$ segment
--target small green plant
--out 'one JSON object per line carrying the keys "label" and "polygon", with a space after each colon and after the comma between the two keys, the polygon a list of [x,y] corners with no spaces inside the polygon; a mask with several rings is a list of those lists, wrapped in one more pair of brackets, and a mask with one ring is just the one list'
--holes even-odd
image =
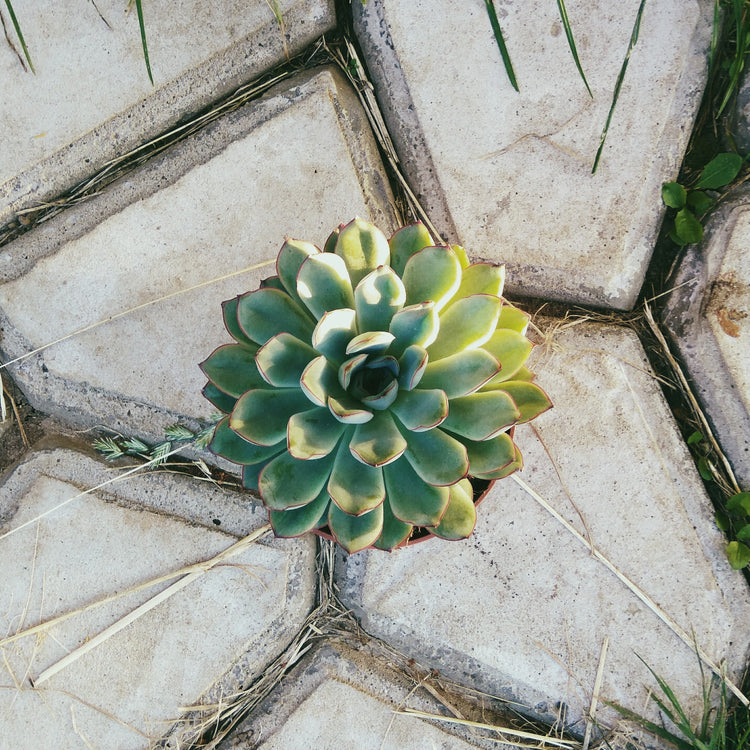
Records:
{"label": "small green plant", "polygon": [[421,537],[464,538],[472,533],[476,521],[475,494],[469,475],[486,485],[521,468],[522,456],[512,437],[514,425],[531,420],[552,405],[525,365],[533,344],[525,336],[529,316],[502,299],[504,267],[486,263],[470,264],[462,247],[436,246],[422,223],[403,227],[389,240],[374,226],[358,219],[333,231],[321,251],[311,243],[286,239],[277,258],[276,275],[262,283],[259,289],[223,303],[224,322],[235,343],[219,346],[201,366],[209,381],[203,394],[226,415],[218,423],[209,447],[218,455],[243,466],[243,486],[260,493],[276,535],[291,538],[311,531],[332,537],[349,553],[371,546],[389,550]]}
{"label": "small green plant", "polygon": [[674,215],[668,217],[669,237],[679,246],[700,242],[703,237],[702,217],[715,206],[718,196],[715,191],[731,183],[738,175],[744,160],[740,155],[733,153],[720,153],[705,165],[694,185],[687,187],[677,182],[667,182],[662,185],[662,199],[665,205],[674,211]]}
{"label": "small green plant", "polygon": [[[716,118],[720,117],[729,102],[738,89],[745,63],[745,58],[750,51],[750,0],[715,0],[712,43],[709,61],[709,77],[720,70],[726,77],[726,83],[716,113]],[[722,22],[722,8],[724,17]]]}
{"label": "small green plant", "polygon": [[726,507],[730,522],[730,528],[735,528],[735,540],[729,542],[727,546],[727,553],[731,566],[736,569],[741,569],[750,564],[750,548],[745,544],[750,538],[750,492],[741,492],[732,496],[727,503]]}

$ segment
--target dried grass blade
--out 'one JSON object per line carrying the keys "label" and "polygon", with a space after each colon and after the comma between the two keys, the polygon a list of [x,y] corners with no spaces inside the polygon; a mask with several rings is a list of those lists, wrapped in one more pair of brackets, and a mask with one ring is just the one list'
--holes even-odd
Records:
{"label": "dried grass blade", "polygon": [[592,731],[595,724],[595,717],[602,683],[609,640],[608,636],[605,636],[600,653],[600,657],[593,689],[591,703],[589,709],[585,732],[583,741],[582,750],[588,750]]}
{"label": "dried grass blade", "polygon": [[592,92],[588,83],[580,62],[574,38],[565,6],[564,0],[556,0],[570,50],[578,71],[591,98],[593,98]]}
{"label": "dried grass blade", "polygon": [[152,85],[154,85],[149,56],[146,35],[142,4],[142,0],[135,0],[136,7],[140,31],[141,41],[145,62],[149,79]]}
{"label": "dried grass blade", "polygon": [[32,73],[35,73],[35,69],[31,60],[24,37],[10,0],[5,0],[6,7],[8,11],[17,36],[23,49],[24,55],[27,62]]}
{"label": "dried grass blade", "polygon": [[485,4],[496,41],[501,54],[506,71],[511,84],[517,92],[519,89],[512,64],[505,42],[494,5],[493,0],[485,0]]}

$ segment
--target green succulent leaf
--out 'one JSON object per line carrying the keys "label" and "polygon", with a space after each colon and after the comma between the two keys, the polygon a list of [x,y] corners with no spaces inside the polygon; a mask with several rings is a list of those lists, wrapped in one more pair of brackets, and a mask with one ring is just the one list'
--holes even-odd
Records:
{"label": "green succulent leaf", "polygon": [[325,243],[324,248],[324,252],[328,252],[333,253],[341,230],[345,225],[342,223],[330,234]]}
{"label": "green succulent leaf", "polygon": [[739,154],[731,153],[721,153],[716,156],[706,165],[694,187],[697,189],[716,189],[724,186],[730,183],[737,175],[742,167],[743,159]]}
{"label": "green succulent leaf", "polygon": [[272,288],[287,293],[286,289],[283,284],[281,280],[278,276],[273,276],[261,280],[260,283],[259,288],[263,289],[268,288]]}
{"label": "green succulent leaf", "polygon": [[437,361],[429,361],[419,384],[422,388],[444,390],[449,399],[467,395],[478,390],[500,371],[500,363],[488,352],[482,348],[464,351]]}
{"label": "green succulent leaf", "polygon": [[268,340],[257,352],[255,360],[261,376],[269,384],[280,388],[293,387],[298,387],[302,374],[307,366],[316,356],[315,350],[308,344],[287,333],[280,333]]}
{"label": "green succulent leaf", "polygon": [[351,453],[347,439],[341,442],[337,451],[327,486],[328,492],[335,504],[344,512],[356,516],[365,513],[382,504],[385,494],[385,488],[382,469],[364,464]]}
{"label": "green succulent leaf", "polygon": [[396,231],[389,241],[390,253],[390,265],[399,276],[403,276],[404,271],[407,261],[415,254],[421,250],[434,244],[431,236],[425,226],[420,222],[402,228]]}
{"label": "green succulent leaf", "polygon": [[526,313],[512,305],[505,300],[497,324],[497,329],[509,329],[525,335],[529,324],[530,316]]}
{"label": "green succulent leaf", "polygon": [[378,393],[373,395],[364,396],[361,400],[364,406],[379,411],[387,409],[391,406],[397,397],[399,388],[397,379],[391,382]]}
{"label": "green succulent leaf", "polygon": [[459,300],[445,310],[440,317],[440,324],[437,337],[433,344],[428,347],[428,353],[431,361],[439,360],[468,349],[476,348],[489,340],[496,328],[503,301],[497,297],[485,294],[477,294]]}
{"label": "green succulent leaf", "polygon": [[399,374],[398,381],[400,388],[408,391],[413,389],[419,384],[428,364],[428,356],[426,350],[417,345],[412,345],[407,348],[399,360]]}
{"label": "green succulent leaf", "polygon": [[404,523],[422,526],[434,526],[439,523],[448,505],[450,494],[448,487],[434,486],[425,482],[414,470],[408,460],[400,459],[388,465],[383,470],[390,509],[396,518]]}
{"label": "green succulent leaf", "polygon": [[248,390],[260,387],[265,387],[266,383],[257,369],[255,359],[255,352],[243,344],[227,344],[216,349],[200,366],[204,373],[217,388],[230,396],[238,398]]}
{"label": "green succulent leaf", "polygon": [[488,341],[482,347],[495,357],[501,364],[501,371],[489,381],[488,386],[511,379],[521,368],[527,360],[531,352],[533,345],[525,336],[516,331],[505,328],[501,328],[495,331]]}
{"label": "green succulent leaf", "polygon": [[375,413],[370,421],[356,426],[349,447],[353,455],[362,463],[375,467],[380,467],[395,461],[404,453],[407,443],[396,426],[392,416],[387,412],[381,411]]}
{"label": "green succulent leaf", "polygon": [[339,397],[329,396],[327,406],[336,419],[346,424],[361,424],[367,422],[373,418],[373,412],[366,408],[354,399],[346,394]]}
{"label": "green succulent leaf", "polygon": [[431,532],[435,535],[448,540],[455,540],[467,538],[473,532],[476,522],[476,510],[473,500],[473,491],[469,480],[463,479],[450,487],[450,500],[447,508],[440,522]]}
{"label": "green succulent leaf", "polygon": [[301,507],[277,511],[272,509],[269,514],[269,520],[276,536],[286,538],[300,536],[326,523],[330,502],[330,498],[326,490],[323,490],[315,500]]}
{"label": "green succulent leaf", "polygon": [[488,388],[489,393],[500,390],[505,392],[512,398],[520,412],[519,423],[525,423],[538,416],[553,406],[550,399],[540,387],[530,382],[513,380],[504,382]]}
{"label": "green succulent leaf", "polygon": [[418,432],[426,431],[442,423],[448,414],[448,400],[444,391],[437,389],[426,390],[422,389],[415,389],[410,391],[400,390],[398,396],[392,406],[391,410],[408,430]]}
{"label": "green succulent leaf", "polygon": [[687,199],[687,191],[680,183],[674,182],[667,182],[662,184],[662,199],[665,205],[671,208],[677,209],[681,209],[685,207]]}
{"label": "green succulent leaf", "polygon": [[334,453],[315,461],[297,459],[285,451],[268,463],[261,471],[258,482],[260,493],[264,503],[270,510],[284,510],[303,506],[315,500],[324,489],[334,462]]}
{"label": "green succulent leaf", "polygon": [[243,465],[250,465],[266,461],[270,459],[285,449],[285,442],[281,441],[269,446],[255,444],[247,441],[230,428],[228,416],[216,424],[213,437],[208,447],[214,453],[223,457],[232,462]]}
{"label": "green succulent leaf", "polygon": [[309,409],[310,401],[300,389],[277,389],[271,390],[255,389],[247,392],[239,399],[229,419],[229,427],[240,435],[251,442],[261,445],[271,446],[286,438],[288,420],[295,414]]}
{"label": "green succulent leaf", "polygon": [[218,409],[222,412],[226,414],[230,413],[236,404],[237,399],[227,394],[219,389],[212,383],[208,382],[204,387],[202,391],[203,395]]}
{"label": "green succulent leaf", "polygon": [[438,312],[446,305],[458,290],[461,280],[461,266],[459,260],[454,251],[447,247],[426,247],[412,256],[406,264],[402,279],[406,290],[406,305],[412,305],[428,301],[433,301]]}
{"label": "green succulent leaf", "polygon": [[320,407],[295,414],[289,420],[287,428],[287,443],[289,452],[293,457],[304,460],[318,459],[328,455],[334,450],[346,427],[343,423],[336,419],[326,407]]}
{"label": "green succulent leaf", "polygon": [[514,458],[509,463],[494,470],[483,473],[471,474],[477,478],[490,481],[504,478],[523,468],[523,457],[517,445],[513,444]]}
{"label": "green succulent leaf", "polygon": [[249,339],[240,327],[237,317],[237,313],[239,297],[222,302],[222,313],[225,326],[230,334],[235,340],[252,348],[257,350],[257,345]]}
{"label": "green succulent leaf", "polygon": [[338,309],[354,307],[354,295],[346,264],[342,258],[337,255],[329,253],[321,253],[308,257],[301,265],[297,279],[297,293],[304,304],[318,321],[327,312]]}
{"label": "green succulent leaf", "polygon": [[383,506],[383,527],[381,535],[374,544],[375,547],[385,550],[391,550],[403,544],[409,537],[413,528],[411,524],[407,524],[395,518],[390,507],[388,497],[386,497]]}
{"label": "green succulent leaf", "polygon": [[506,433],[502,433],[488,440],[478,441],[468,440],[464,441],[468,453],[469,463],[469,473],[473,476],[477,476],[490,474],[506,467],[516,459],[516,447],[511,437]]}
{"label": "green succulent leaf", "polygon": [[352,379],[356,373],[362,369],[368,359],[368,354],[362,353],[354,356],[344,361],[338,370],[337,374],[339,383],[343,389],[348,390],[351,384]]}
{"label": "green succulent leaf", "polygon": [[337,371],[324,355],[312,360],[305,369],[300,378],[300,387],[310,401],[319,406],[328,406],[328,398],[332,396],[336,398],[346,396],[339,383]]}
{"label": "green succulent leaf", "polygon": [[286,332],[304,341],[309,341],[315,328],[315,323],[308,313],[287,294],[276,289],[267,288],[248,293],[240,297],[238,304],[238,321],[243,332],[254,342],[262,345],[278,333]]}
{"label": "green succulent leaf", "polygon": [[468,266],[463,271],[460,285],[450,304],[453,304],[460,299],[477,294],[486,294],[498,297],[502,296],[505,278],[505,266],[488,263],[477,263]]}
{"label": "green succulent leaf", "polygon": [[408,347],[416,345],[425,348],[432,344],[437,336],[439,325],[439,318],[434,302],[423,302],[418,304],[405,307],[394,315],[389,326],[389,330],[395,337],[395,341],[392,345],[390,351],[395,357],[400,357]]}
{"label": "green succulent leaf", "polygon": [[354,337],[349,343],[346,348],[346,354],[350,355],[363,353],[372,354],[378,353],[381,354],[387,351],[394,339],[394,335],[386,331],[376,330],[378,331],[368,331]]}
{"label": "green succulent leaf", "polygon": [[349,515],[338,508],[335,503],[331,503],[328,516],[328,525],[337,542],[349,553],[354,553],[372,545],[381,535],[383,528],[383,508],[382,504],[365,514],[358,516]]}
{"label": "green succulent leaf", "polygon": [[346,349],[351,339],[357,335],[356,314],[355,309],[339,309],[327,313],[321,317],[312,334],[312,345],[314,349],[338,366],[346,357]]}
{"label": "green succulent leaf", "polygon": [[297,292],[297,277],[301,266],[307,258],[320,253],[319,249],[313,244],[306,242],[287,238],[279,253],[276,264],[277,274],[286,291],[299,304],[303,303]]}
{"label": "green succulent leaf", "polygon": [[268,459],[268,460],[260,462],[256,464],[243,466],[242,471],[242,483],[244,488],[253,491],[259,491],[259,479],[261,471],[274,459]]}
{"label": "green succulent leaf", "polygon": [[477,441],[483,441],[495,436],[507,429],[520,418],[521,413],[516,407],[514,400],[506,393],[502,391],[493,391],[489,392],[480,392],[454,399],[449,402],[449,414],[442,424],[442,428],[466,438]]}
{"label": "green succulent leaf", "polygon": [[401,310],[405,304],[406,294],[402,279],[388,266],[383,266],[369,273],[357,286],[354,292],[355,305],[359,330],[364,331],[388,331],[394,314]]}
{"label": "green succulent leaf", "polygon": [[468,474],[469,463],[467,451],[464,445],[438,428],[423,432],[407,432],[404,436],[407,441],[408,445],[404,455],[418,475],[427,483],[437,486],[446,486],[454,483]]}
{"label": "green succulent leaf", "polygon": [[336,242],[334,253],[344,259],[353,286],[357,286],[362,279],[380,266],[389,264],[390,252],[388,241],[380,230],[359,218],[357,218],[342,228]]}

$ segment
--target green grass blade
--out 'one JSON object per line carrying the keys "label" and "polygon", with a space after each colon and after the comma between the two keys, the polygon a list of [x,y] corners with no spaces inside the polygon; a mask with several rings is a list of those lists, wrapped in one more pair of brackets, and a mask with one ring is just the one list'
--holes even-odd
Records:
{"label": "green grass blade", "polygon": [[28,51],[27,46],[18,21],[11,4],[10,0],[5,0],[6,7],[8,11],[17,36],[23,49],[24,55],[31,71],[35,73],[34,67]]}
{"label": "green grass blade", "polygon": [[626,55],[617,78],[612,101],[608,115],[601,135],[599,144],[592,169],[592,174],[596,172],[603,150],[608,131],[619,96],[621,88],[630,58],[631,53],[637,42],[642,16],[645,6],[646,0],[641,0],[634,25]]}
{"label": "green grass blade", "polygon": [[140,30],[141,40],[145,62],[149,79],[152,85],[154,84],[150,63],[147,42],[145,28],[142,5],[142,0],[135,0]]}
{"label": "green grass blade", "polygon": [[579,73],[590,96],[593,100],[593,96],[580,62],[565,5],[564,0],[557,0],[557,4],[570,49],[572,55]]}
{"label": "green grass blade", "polygon": [[604,701],[604,703],[614,709],[625,718],[641,726],[656,736],[672,744],[680,750],[693,750],[689,742],[670,732],[667,729],[628,709],[615,702],[608,701]]}
{"label": "green grass blade", "polygon": [[503,60],[508,77],[514,89],[518,92],[519,90],[512,64],[502,33],[497,15],[494,7],[493,0],[485,0],[485,4],[497,43]]}

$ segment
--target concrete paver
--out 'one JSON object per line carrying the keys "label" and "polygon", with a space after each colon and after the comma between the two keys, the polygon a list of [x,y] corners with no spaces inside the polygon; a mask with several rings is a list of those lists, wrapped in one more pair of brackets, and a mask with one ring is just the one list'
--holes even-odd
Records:
{"label": "concrete paver", "polygon": [[[186,706],[232,694],[259,675],[296,634],[314,601],[315,544],[310,540],[264,541],[251,544],[41,683],[41,673],[176,581],[169,580],[87,611],[36,634],[8,642],[4,638],[24,629],[194,563],[209,559],[265,523],[265,513],[244,496],[241,505],[233,495],[183,477],[155,473],[129,478],[83,496],[79,494],[113,477],[111,469],[73,450],[57,449],[30,454],[0,485],[0,565],[5,580],[0,595],[0,663],[0,722],[4,746],[16,748],[141,748],[170,731]],[[20,527],[55,506],[60,507],[26,527]]]}
{"label": "concrete paver", "polygon": [[[565,527],[510,478],[497,483],[481,505],[476,533],[465,542],[417,545],[386,555],[367,551],[343,559],[338,579],[344,602],[358,614],[365,630],[463,683],[532,707],[536,715],[552,721],[559,702],[567,703],[567,719],[582,733],[581,715],[587,712],[604,638],[609,639],[601,696],[642,712],[646,685],[653,681],[636,654],[667,680],[691,715],[700,715],[700,677],[694,649],[682,642]],[[515,433],[527,465],[520,477],[683,628],[717,662],[726,657],[731,675],[742,673],[750,647],[746,625],[750,612],[750,596],[742,575],[729,568],[710,504],[635,335],[626,329],[583,324],[554,333],[554,356],[538,365],[539,381],[556,407]],[[605,708],[598,716],[607,723],[615,720],[615,713]]]}
{"label": "concrete paver", "polygon": [[0,286],[1,351],[6,361],[91,324],[177,291],[251,266],[249,272],[134,312],[61,343],[10,370],[34,408],[85,424],[104,424],[121,432],[160,438],[164,427],[182,417],[208,417],[213,407],[200,395],[205,379],[197,364],[229,339],[222,322],[220,302],[257,287],[260,279],[274,274],[273,262],[286,235],[322,244],[339,222],[361,215],[387,231],[395,229],[390,193],[365,115],[354,94],[336,71],[326,68],[297,77],[176,148],[83,208],[69,211],[5,247],[0,270],[8,281]]}
{"label": "concrete paver", "polygon": [[665,322],[686,365],[690,376],[720,442],[741,484],[750,487],[750,261],[747,250],[750,239],[750,191],[741,191],[730,201],[721,205],[711,218],[701,244],[690,247],[673,282],[674,290],[669,297],[665,311]]}
{"label": "concrete paver", "polygon": [[372,1],[352,4],[357,30],[385,117],[411,184],[441,232],[464,245],[475,256],[509,263],[509,292],[628,310],[636,300],[662,219],[661,183],[676,176],[703,90],[713,5],[709,0],[670,0],[647,4],[597,174],[590,173],[639,6],[639,0],[566,3],[580,58],[594,96],[591,100],[574,64],[555,4],[542,0],[496,3],[521,93],[516,93],[509,83],[482,0],[423,0],[419,2]]}
{"label": "concrete paver", "polygon": [[[103,167],[106,162],[154,138],[185,115],[197,111],[305,47],[336,24],[333,0],[277,0],[285,24],[282,32],[266,0],[220,0],[209,4],[188,0],[175,7],[158,4],[143,7],[154,85],[149,82],[143,58],[136,8],[124,14],[125,6],[116,0],[82,4],[74,0],[42,0],[15,9],[37,73],[26,72],[17,52],[8,44],[0,44],[0,71],[5,93],[0,108],[0,129],[3,133],[3,157],[0,161],[0,225],[7,223],[16,211],[56,197],[59,193]],[[13,30],[8,16],[3,15],[5,29]]]}

